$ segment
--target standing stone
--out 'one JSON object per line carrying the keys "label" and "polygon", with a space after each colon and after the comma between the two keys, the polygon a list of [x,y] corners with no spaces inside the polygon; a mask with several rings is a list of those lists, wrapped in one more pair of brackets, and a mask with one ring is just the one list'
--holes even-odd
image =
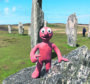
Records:
{"label": "standing stone", "polygon": [[88,36],[90,39],[90,25],[89,23],[88,32]]}
{"label": "standing stone", "polygon": [[30,36],[31,35],[30,26],[28,29],[28,35]]}
{"label": "standing stone", "polygon": [[77,19],[75,14],[71,14],[73,15],[70,15],[67,21],[66,27],[67,41],[68,45],[74,47],[76,46],[77,34]]}
{"label": "standing stone", "polygon": [[31,21],[31,29],[30,27],[31,31],[31,48],[33,48],[37,43],[41,42],[41,40],[39,36],[39,30],[43,27],[44,23],[44,14],[42,10],[42,0],[32,0],[32,8]]}
{"label": "standing stone", "polygon": [[12,33],[11,26],[12,25],[8,25],[8,33]]}
{"label": "standing stone", "polygon": [[24,34],[24,27],[22,23],[20,22],[18,26],[18,30],[19,34]]}
{"label": "standing stone", "polygon": [[48,22],[45,20],[44,21],[44,27],[46,27]]}

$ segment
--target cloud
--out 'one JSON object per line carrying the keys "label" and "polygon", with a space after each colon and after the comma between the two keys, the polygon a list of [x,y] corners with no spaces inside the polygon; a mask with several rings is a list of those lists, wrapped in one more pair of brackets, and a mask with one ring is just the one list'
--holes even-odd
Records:
{"label": "cloud", "polygon": [[16,7],[14,5],[11,9],[7,7],[5,8],[4,9],[4,14],[7,15],[11,13],[16,11]]}
{"label": "cloud", "polygon": [[9,1],[10,0],[6,0],[4,1],[8,3]]}
{"label": "cloud", "polygon": [[6,15],[9,14],[9,8],[4,8],[4,12]]}
{"label": "cloud", "polygon": [[16,7],[13,7],[12,10],[12,12],[15,12],[16,11]]}

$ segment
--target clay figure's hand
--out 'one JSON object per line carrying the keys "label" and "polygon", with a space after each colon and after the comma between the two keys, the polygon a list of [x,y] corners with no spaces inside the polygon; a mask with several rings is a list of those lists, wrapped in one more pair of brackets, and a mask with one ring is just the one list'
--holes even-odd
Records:
{"label": "clay figure's hand", "polygon": [[38,55],[35,55],[35,58],[37,59],[42,56]]}
{"label": "clay figure's hand", "polygon": [[34,63],[38,61],[38,58],[41,56],[39,55],[34,55],[35,62]]}
{"label": "clay figure's hand", "polygon": [[65,61],[70,61],[66,58],[63,58],[62,56],[62,60]]}
{"label": "clay figure's hand", "polygon": [[31,61],[34,63],[38,61],[38,57],[40,57],[40,55],[34,55],[32,59],[31,57]]}
{"label": "clay figure's hand", "polygon": [[66,58],[63,58],[62,56],[62,58],[58,60],[58,62],[65,61],[70,61]]}

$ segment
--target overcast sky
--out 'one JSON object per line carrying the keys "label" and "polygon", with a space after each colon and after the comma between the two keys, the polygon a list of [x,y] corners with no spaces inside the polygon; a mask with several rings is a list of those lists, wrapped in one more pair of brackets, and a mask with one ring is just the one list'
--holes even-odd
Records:
{"label": "overcast sky", "polygon": [[[43,4],[42,8],[44,12],[44,14],[45,20],[46,20],[50,23],[66,23],[67,20],[69,15],[75,13],[76,13],[78,21],[78,23],[87,24],[90,22],[90,0],[43,0]],[[0,0],[0,24],[18,24],[19,22],[26,23],[30,23],[31,21],[31,12],[32,4],[32,0]]]}

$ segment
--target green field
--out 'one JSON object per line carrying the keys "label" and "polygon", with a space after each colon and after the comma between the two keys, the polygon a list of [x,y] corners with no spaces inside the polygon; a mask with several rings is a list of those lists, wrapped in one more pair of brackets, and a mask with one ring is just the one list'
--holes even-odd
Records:
{"label": "green field", "polygon": [[[25,32],[25,35],[19,35],[16,30],[14,33],[15,34],[8,34],[8,32],[6,31],[0,31],[0,84],[1,84],[2,80],[3,80],[10,75],[15,73],[24,68],[29,67],[35,64],[31,63],[29,56],[29,54],[31,49],[30,42],[30,38],[27,34],[27,29]],[[67,35],[66,37],[65,33],[56,33],[59,31],[54,31],[54,34],[51,40],[51,42],[55,43],[58,47],[60,50],[62,54],[63,55],[67,54],[72,50],[78,47],[69,47],[67,44]],[[87,37],[82,37],[82,35],[80,34],[78,34],[77,39],[77,43],[79,46],[86,45],[90,50],[90,39],[86,36]],[[52,27],[54,30],[54,28],[59,29],[63,29],[65,32],[65,26],[64,24],[60,25],[62,24],[58,25],[58,24],[55,25],[49,24],[48,26]],[[52,56],[54,58],[56,58],[56,53],[55,55],[54,50]],[[82,28],[81,26],[79,30],[80,30],[81,32]]]}

